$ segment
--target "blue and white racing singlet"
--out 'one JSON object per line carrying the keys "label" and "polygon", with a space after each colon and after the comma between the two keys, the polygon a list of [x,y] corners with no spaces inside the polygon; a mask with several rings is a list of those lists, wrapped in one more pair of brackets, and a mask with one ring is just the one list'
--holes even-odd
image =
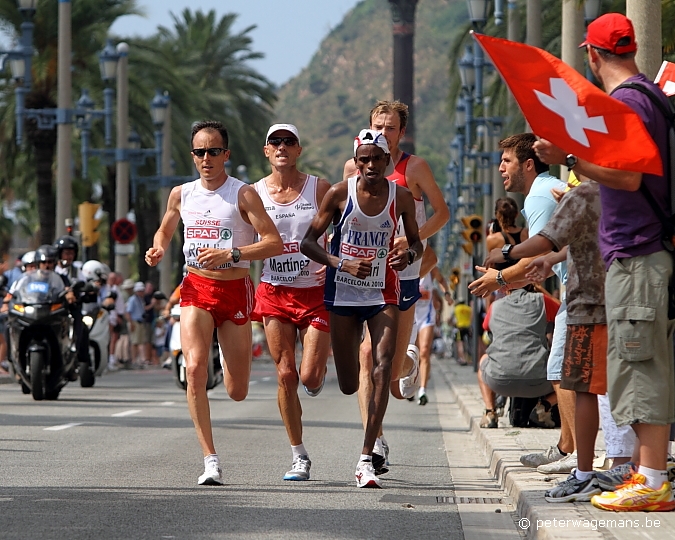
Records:
{"label": "blue and white racing singlet", "polygon": [[383,210],[377,216],[369,216],[363,213],[358,204],[356,189],[357,177],[348,178],[348,196],[343,214],[339,222],[335,227],[330,247],[331,254],[347,260],[361,258],[373,258],[371,274],[364,279],[359,279],[344,271],[339,272],[334,268],[328,268],[327,272],[324,299],[327,306],[368,306],[390,304],[398,304],[400,291],[398,275],[388,264],[388,255],[393,246],[397,221],[396,214],[396,184],[388,182],[389,192],[387,202]]}

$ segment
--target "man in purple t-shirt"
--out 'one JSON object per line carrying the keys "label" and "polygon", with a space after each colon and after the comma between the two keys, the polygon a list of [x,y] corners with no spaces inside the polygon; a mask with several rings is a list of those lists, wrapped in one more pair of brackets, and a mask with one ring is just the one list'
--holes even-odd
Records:
{"label": "man in purple t-shirt", "polygon": [[[604,168],[578,158],[541,139],[533,147],[544,163],[565,165],[600,184],[602,213],[599,229],[599,244],[607,271],[605,285],[608,332],[607,370],[608,390],[613,416],[618,426],[631,424],[639,440],[639,467],[628,482],[616,491],[594,496],[591,501],[595,507],[616,511],[638,510],[667,511],[675,508],[675,503],[666,471],[670,424],[675,421],[675,373],[672,336],[675,325],[668,320],[668,285],[673,269],[672,257],[661,244],[661,223],[639,188],[643,181],[667,215],[667,177]],[[637,46],[631,21],[619,13],[608,13],[591,22],[584,44],[591,69],[606,91],[636,111],[659,148],[663,163],[667,163],[667,124],[664,117],[647,96],[634,89],[617,87],[623,83],[633,82],[645,86],[666,103],[664,94],[640,72],[635,62]]]}

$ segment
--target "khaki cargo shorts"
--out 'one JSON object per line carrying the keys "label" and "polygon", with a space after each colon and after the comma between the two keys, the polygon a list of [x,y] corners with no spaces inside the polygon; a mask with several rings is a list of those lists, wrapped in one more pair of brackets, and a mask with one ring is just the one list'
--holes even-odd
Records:
{"label": "khaki cargo shorts", "polygon": [[668,252],[662,251],[650,255],[619,259],[613,261],[606,275],[605,288],[608,329],[607,360],[607,382],[612,415],[618,426],[640,423],[663,425],[675,422],[675,369],[673,357],[673,329],[675,325],[667,317],[668,284],[673,268],[672,257]]}

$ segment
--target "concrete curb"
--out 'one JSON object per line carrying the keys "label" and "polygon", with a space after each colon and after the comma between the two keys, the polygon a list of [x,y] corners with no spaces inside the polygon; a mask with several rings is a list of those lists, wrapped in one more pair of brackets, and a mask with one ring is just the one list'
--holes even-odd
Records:
{"label": "concrete curb", "polygon": [[[554,540],[572,538],[579,540],[629,538],[664,538],[668,530],[675,531],[675,513],[613,513],[596,509],[589,503],[547,503],[543,497],[543,492],[555,484],[555,480],[564,480],[566,476],[560,475],[545,476],[520,464],[519,459],[523,453],[542,450],[557,442],[560,430],[526,429],[510,427],[508,419],[500,418],[500,429],[481,429],[479,425],[484,408],[473,370],[469,367],[456,366],[453,359],[441,359],[436,362],[466,421],[488,459],[490,471],[506,494],[512,499],[521,520],[517,522],[526,538]],[[624,531],[614,525],[602,526],[603,520],[640,519],[643,524],[647,517],[660,519],[662,528],[648,530],[638,528]]]}

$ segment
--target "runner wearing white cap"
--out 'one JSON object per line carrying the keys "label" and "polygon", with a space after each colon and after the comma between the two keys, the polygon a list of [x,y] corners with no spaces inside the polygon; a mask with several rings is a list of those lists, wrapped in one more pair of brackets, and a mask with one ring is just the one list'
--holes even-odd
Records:
{"label": "runner wearing white cap", "polygon": [[[381,131],[385,136],[391,155],[391,161],[394,166],[394,171],[387,171],[387,179],[410,190],[414,198],[420,240],[426,245],[426,240],[440,230],[450,217],[449,210],[427,162],[421,157],[403,152],[399,145],[405,137],[409,114],[408,106],[398,101],[378,101],[370,112],[370,128]],[[419,272],[421,261],[404,270],[399,276],[401,283],[401,292],[399,329],[392,369],[391,394],[398,399],[413,397],[419,386],[419,351],[416,346],[409,343],[416,310],[411,308],[419,298]],[[373,388],[370,379],[372,364],[370,337],[367,332],[361,347],[360,358],[361,365],[359,393],[359,403],[364,427],[366,422],[368,405]],[[374,458],[381,473],[386,472],[385,459],[389,448],[382,436],[378,443],[385,455]],[[350,159],[345,164],[343,178],[358,174],[354,162]],[[399,224],[395,246],[405,249],[408,245]],[[433,212],[427,220],[425,212],[425,195]]]}
{"label": "runner wearing white cap", "polygon": [[[394,348],[398,323],[399,283],[398,272],[421,258],[423,248],[419,240],[414,201],[409,191],[385,179],[385,170],[390,160],[388,145],[383,133],[372,130],[362,130],[354,142],[354,161],[359,174],[330,187],[301,244],[301,251],[311,259],[327,266],[324,300],[331,314],[330,325],[334,357],[340,388],[344,394],[353,394],[359,388],[359,346],[365,321],[373,337],[372,344],[373,367],[368,376],[373,389],[369,396],[368,410],[362,454],[355,473],[357,487],[382,487],[373,467],[373,450],[387,406]],[[395,232],[398,219],[402,218],[409,248],[395,247]],[[319,242],[331,222],[335,226],[329,254]]]}
{"label": "runner wearing white cap", "polygon": [[[325,267],[309,259],[300,252],[300,243],[330,186],[328,181],[297,170],[297,161],[302,151],[297,128],[291,124],[275,124],[268,130],[264,151],[273,172],[253,185],[262,199],[265,209],[279,231],[284,244],[282,255],[265,259],[260,283],[256,292],[256,306],[252,318],[263,321],[270,353],[276,365],[278,374],[278,406],[290,441],[293,459],[291,469],[283,476],[284,480],[309,480],[311,463],[308,452],[303,444],[302,409],[298,393],[299,381],[303,384],[307,394],[315,398],[322,390],[325,378],[327,358],[330,350],[329,317],[323,302]],[[298,334],[302,344],[302,360],[298,371],[296,365],[296,345]],[[325,235],[320,238],[320,245],[325,249],[326,239]]]}

